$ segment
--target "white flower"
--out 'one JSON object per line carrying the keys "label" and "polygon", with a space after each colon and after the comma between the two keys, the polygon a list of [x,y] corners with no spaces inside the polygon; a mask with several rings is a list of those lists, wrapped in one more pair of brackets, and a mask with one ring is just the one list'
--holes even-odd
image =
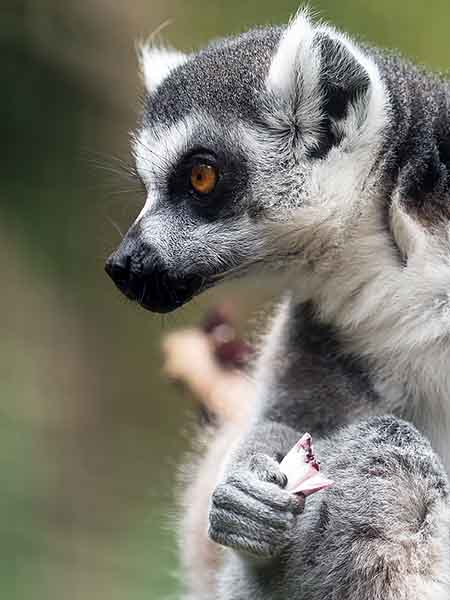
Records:
{"label": "white flower", "polygon": [[313,493],[332,486],[334,482],[324,477],[320,472],[319,462],[315,458],[311,435],[306,432],[297,443],[284,458],[280,464],[280,468],[287,477],[288,481],[286,488],[290,492],[295,494],[300,493],[307,496]]}

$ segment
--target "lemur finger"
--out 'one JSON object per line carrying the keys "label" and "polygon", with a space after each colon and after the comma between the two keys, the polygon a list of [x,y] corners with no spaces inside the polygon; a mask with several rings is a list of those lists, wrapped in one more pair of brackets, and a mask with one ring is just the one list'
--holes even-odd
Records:
{"label": "lemur finger", "polygon": [[285,530],[290,526],[292,518],[292,513],[284,511],[275,510],[255,499],[244,492],[231,485],[223,484],[217,488],[213,494],[211,504],[212,508],[219,510],[226,511],[245,519],[250,519],[257,524],[267,526],[268,524],[275,529]]}
{"label": "lemur finger", "polygon": [[208,533],[211,540],[218,544],[264,558],[269,558],[274,555],[274,549],[271,544],[237,534],[230,534],[215,530],[210,528]]}
{"label": "lemur finger", "polygon": [[250,474],[241,474],[238,476],[231,476],[226,483],[235,487],[254,499],[271,508],[285,513],[290,512],[294,514],[300,514],[304,509],[304,498],[301,496],[294,495],[282,489],[272,483],[261,481],[254,476],[251,472]]}
{"label": "lemur finger", "polygon": [[263,523],[247,518],[244,518],[233,511],[215,508],[210,511],[209,522],[210,530],[214,532],[221,532],[228,535],[240,535],[247,538],[257,539],[268,544],[272,544],[278,541],[280,537],[284,537],[286,532],[273,527],[270,521]]}
{"label": "lemur finger", "polygon": [[279,463],[270,457],[264,454],[258,453],[251,458],[249,465],[249,469],[262,481],[275,484],[282,488],[285,488],[288,480],[286,475],[280,470]]}

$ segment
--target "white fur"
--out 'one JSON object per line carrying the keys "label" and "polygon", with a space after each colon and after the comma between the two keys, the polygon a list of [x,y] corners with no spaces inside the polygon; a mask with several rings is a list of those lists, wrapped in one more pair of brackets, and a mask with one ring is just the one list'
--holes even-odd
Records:
{"label": "white fur", "polygon": [[[448,368],[450,357],[450,305],[448,297],[450,286],[450,266],[448,254],[448,241],[444,231],[427,231],[416,222],[414,230],[409,216],[411,241],[404,246],[409,248],[406,265],[402,264],[394,247],[389,242],[389,235],[382,221],[383,217],[375,202],[363,210],[358,206],[346,223],[347,231],[333,260],[332,275],[325,277],[316,292],[323,316],[337,324],[348,338],[349,351],[364,356],[372,362],[379,386],[395,410],[397,402],[405,401],[411,412],[411,419],[419,429],[427,434],[450,472],[450,442],[448,436],[450,424],[450,372]],[[397,229],[391,229],[395,238],[400,228],[403,243],[405,239],[405,227],[399,228],[397,223]]]}
{"label": "white fur", "polygon": [[191,116],[169,127],[157,126],[142,129],[132,140],[132,148],[135,159],[137,171],[147,190],[147,197],[146,202],[135,222],[139,221],[157,202],[158,194],[158,182],[167,175],[170,165],[175,165],[193,132],[196,120]]}
{"label": "white fur", "polygon": [[[319,57],[315,55],[313,45],[315,30],[305,11],[300,11],[288,26],[280,41],[271,63],[267,80],[267,87],[275,93],[287,97],[296,93],[298,85],[313,88],[319,83],[320,67]],[[299,73],[299,65],[302,65],[302,71]],[[316,57],[316,61],[310,60]]]}
{"label": "white fur", "polygon": [[403,252],[407,251],[406,264],[403,264],[386,228],[381,204],[384,200],[376,196],[364,195],[360,187],[348,185],[350,180],[361,183],[368,175],[357,171],[341,172],[339,186],[323,165],[310,181],[317,203],[301,208],[295,223],[274,226],[274,237],[279,245],[280,232],[284,230],[285,252],[301,251],[301,259],[292,267],[291,280],[297,279],[298,287],[293,285],[298,300],[314,300],[324,320],[335,324],[341,331],[349,352],[364,357],[371,363],[375,384],[393,411],[406,404],[409,408],[411,421],[428,436],[450,473],[450,347],[450,267],[448,231],[444,226],[434,230],[426,229],[395,206],[399,199],[394,199],[391,227],[395,239],[399,237]]}
{"label": "white fur", "polygon": [[170,73],[188,60],[188,56],[173,49],[144,44],[140,47],[139,54],[139,59],[142,75],[146,89],[149,94],[153,94]]}
{"label": "white fur", "polygon": [[280,113],[272,116],[279,119],[282,127],[291,126],[293,117],[302,124],[302,138],[306,145],[314,145],[317,139],[318,129],[322,113],[321,109],[322,99],[317,93],[320,75],[320,58],[318,52],[313,43],[315,31],[305,11],[300,11],[289,25],[280,42],[271,64],[266,82],[267,87],[272,93],[274,97],[285,100]]}

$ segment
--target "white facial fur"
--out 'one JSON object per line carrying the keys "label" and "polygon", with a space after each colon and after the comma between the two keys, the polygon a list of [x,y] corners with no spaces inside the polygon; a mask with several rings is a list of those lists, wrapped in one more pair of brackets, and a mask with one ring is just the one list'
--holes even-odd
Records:
{"label": "white facial fur", "polygon": [[132,139],[132,148],[135,159],[137,171],[147,190],[147,196],[145,204],[135,222],[137,222],[153,207],[157,200],[157,183],[158,177],[165,176],[169,164],[175,165],[193,132],[196,122],[193,115],[169,127],[161,127],[145,128]]}
{"label": "white facial fur", "polygon": [[[141,221],[141,233],[143,240],[157,247],[169,263],[177,258],[170,255],[174,253],[168,238],[178,238],[178,250],[179,254],[192,252],[194,256],[200,257],[218,271],[233,272],[233,268],[252,261],[255,256],[264,255],[264,227],[250,219],[247,214],[237,215],[235,219],[228,219],[226,229],[220,220],[202,223],[192,229],[173,232],[169,231],[163,215],[151,215],[150,219],[143,219],[152,213],[152,209],[160,202],[168,201],[160,196],[158,186],[159,180],[166,177],[169,169],[174,168],[179,160],[196,138],[195,132],[198,124],[213,130],[217,129],[217,124],[208,115],[194,113],[170,126],[161,125],[143,129],[133,140],[133,149],[137,170],[147,190],[146,202],[134,223]],[[244,138],[242,131],[239,137]]]}

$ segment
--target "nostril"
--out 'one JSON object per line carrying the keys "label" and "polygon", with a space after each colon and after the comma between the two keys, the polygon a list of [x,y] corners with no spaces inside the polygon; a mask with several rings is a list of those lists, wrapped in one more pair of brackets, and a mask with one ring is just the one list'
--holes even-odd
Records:
{"label": "nostril", "polygon": [[122,255],[116,256],[118,255],[114,254],[106,261],[105,266],[105,270],[107,273],[116,284],[123,284],[128,282],[130,270],[130,260],[128,256]]}

